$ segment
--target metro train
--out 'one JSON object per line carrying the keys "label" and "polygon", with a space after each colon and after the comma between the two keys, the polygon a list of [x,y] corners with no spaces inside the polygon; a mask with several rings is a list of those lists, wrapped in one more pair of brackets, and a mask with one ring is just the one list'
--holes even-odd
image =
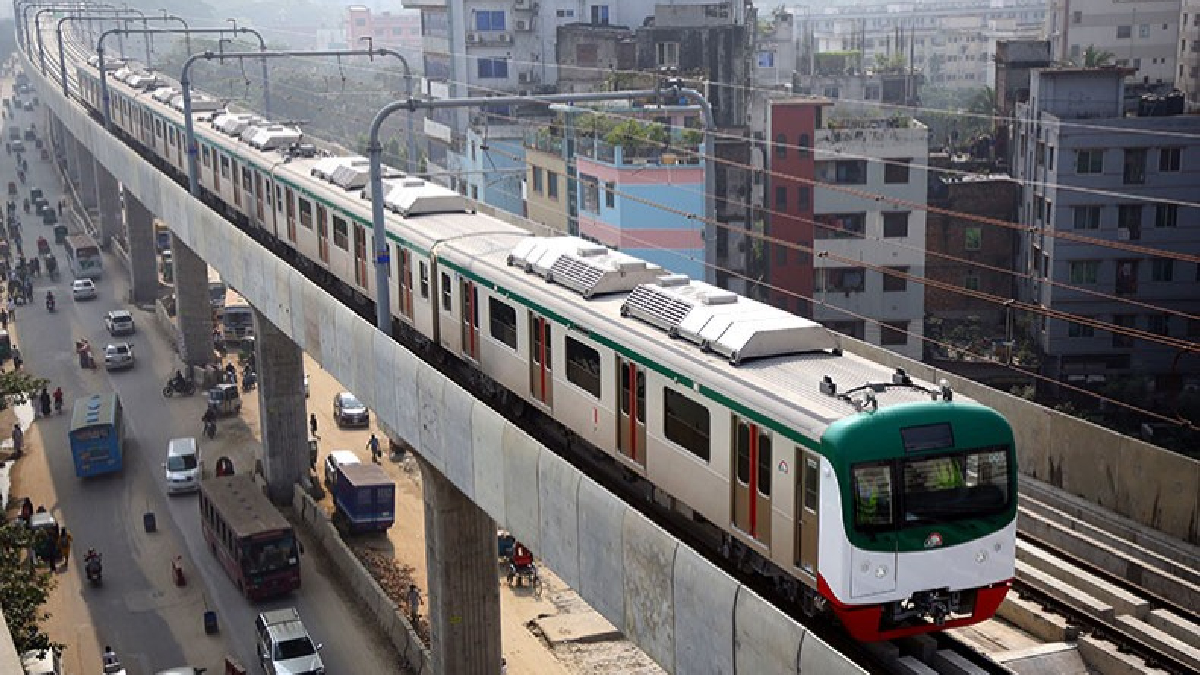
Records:
{"label": "metro train", "polygon": [[[808,615],[832,615],[859,641],[874,641],[968,625],[993,617],[1013,580],[1018,472],[1012,429],[998,412],[956,394],[944,383],[925,382],[842,350],[840,336],[813,322],[577,237],[539,236],[474,210],[456,191],[386,168],[385,193],[393,322],[425,337],[611,458],[742,568],[769,578]],[[201,185],[207,201],[248,231],[317,273],[369,299],[373,292],[371,211],[366,158],[326,155],[305,144],[299,128],[224,110],[216,99],[198,94],[194,105]],[[185,137],[179,86],[130,63],[114,63],[108,74],[112,119],[119,136],[177,178],[186,177]],[[99,72],[94,60],[76,65],[78,98],[96,117],[100,114]]]}

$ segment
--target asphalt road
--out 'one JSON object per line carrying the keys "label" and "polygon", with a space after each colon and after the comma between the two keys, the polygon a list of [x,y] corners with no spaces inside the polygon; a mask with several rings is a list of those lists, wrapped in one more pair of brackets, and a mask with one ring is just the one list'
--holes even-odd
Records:
{"label": "asphalt road", "polygon": [[[62,417],[34,421],[35,435],[42,439],[47,475],[40,495],[34,478],[16,494],[40,498],[75,536],[71,571],[61,576],[54,604],[64,615],[54,638],[67,643],[78,672],[98,672],[99,655],[81,654],[91,644],[112,644],[133,675],[188,663],[209,668],[210,673],[223,672],[222,656],[230,653],[252,672],[257,671],[252,621],[257,611],[295,605],[316,641],[324,643],[323,657],[329,673],[398,673],[394,653],[327,571],[331,569],[307,540],[302,558],[302,588],[285,599],[253,605],[241,596],[203,542],[195,496],[166,497],[162,467],[169,438],[201,435],[202,397],[163,399],[160,389],[179,362],[155,325],[152,312],[133,309],[138,331],[126,339],[135,346],[136,367],[126,372],[82,371],[72,350],[75,339],[87,336],[101,362],[103,345],[110,341],[102,323],[105,311],[126,307],[127,276],[118,259],[108,254],[96,301],[71,301],[70,278],[60,246],[53,246],[64,272],[56,283],[44,278],[35,281],[33,305],[18,308],[15,332],[28,370],[63,388],[66,403]],[[84,481],[75,477],[67,441],[70,408],[75,396],[114,389],[124,403],[128,427],[124,472]],[[86,548],[95,546],[104,556],[104,583],[102,588],[87,588],[75,574]],[[45,189],[52,204],[62,192],[50,164],[29,156],[30,180],[21,189],[22,198],[34,184]],[[25,253],[32,254],[39,234],[53,240],[51,229],[21,212]],[[181,590],[170,582],[170,559],[177,554],[183,556],[190,584]],[[206,636],[201,628],[204,609],[215,609],[222,629],[219,636]],[[36,121],[40,136],[45,125],[41,107],[17,116],[22,128]],[[46,291],[52,289],[58,301],[57,313],[48,314],[43,305]],[[0,185],[15,179],[15,167],[6,161],[0,169]],[[157,533],[144,532],[143,513],[156,513]],[[202,446],[206,466],[212,468],[217,448]],[[3,95],[12,96],[6,80]]]}

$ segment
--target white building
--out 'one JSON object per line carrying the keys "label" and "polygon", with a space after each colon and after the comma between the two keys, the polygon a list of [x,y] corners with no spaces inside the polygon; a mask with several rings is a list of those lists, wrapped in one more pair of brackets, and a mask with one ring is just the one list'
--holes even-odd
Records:
{"label": "white building", "polygon": [[1125,0],[1049,0],[1046,16],[1046,36],[1051,42],[1051,54],[1060,63],[1084,66],[1084,55],[1090,45],[1100,52],[1111,52],[1115,65],[1133,69],[1126,80],[1130,84],[1171,86],[1176,77],[1176,62],[1179,49],[1179,21],[1181,13],[1181,0],[1143,0],[1136,2]]}
{"label": "white building", "polygon": [[[928,129],[914,120],[834,120],[831,128],[817,129],[814,139],[815,179],[871,195],[882,195],[883,199],[866,198],[819,186],[813,190],[814,220],[827,226],[814,229],[814,319],[838,331],[881,345],[911,358],[922,358],[925,286],[876,270],[884,266],[924,278],[926,211],[887,203],[888,197],[923,206],[927,197],[926,171],[914,167],[925,164],[928,153]],[[862,266],[820,256],[821,252],[861,262]],[[821,303],[849,310],[853,316]],[[847,231],[843,235],[830,228]],[[911,160],[913,167],[903,165]]]}
{"label": "white building", "polygon": [[1188,109],[1193,111],[1200,108],[1200,0],[1182,0],[1182,11],[1179,22],[1179,48],[1177,56],[1177,75],[1174,85],[1185,93]]}

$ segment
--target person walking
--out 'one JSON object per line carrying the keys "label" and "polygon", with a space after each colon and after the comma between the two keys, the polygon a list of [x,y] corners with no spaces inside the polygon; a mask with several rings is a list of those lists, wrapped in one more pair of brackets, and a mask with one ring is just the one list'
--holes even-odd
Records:
{"label": "person walking", "polygon": [[48,553],[48,564],[50,572],[57,572],[57,566],[60,550],[60,533],[57,527],[48,532],[48,543],[47,547]]}
{"label": "person walking", "polygon": [[0,330],[7,330],[8,318],[8,313],[6,308],[0,308]]}
{"label": "person walking", "polygon": [[315,438],[319,438],[318,433],[318,424],[317,419],[314,413],[310,413],[310,418],[309,422],[310,426],[310,435]]}
{"label": "person walking", "polygon": [[10,296],[7,302],[7,308],[6,310],[9,321],[10,319],[15,325],[16,317],[16,307],[15,300],[10,292]]}
{"label": "person walking", "polygon": [[407,599],[410,621],[415,630],[419,619],[419,608],[422,603],[422,599],[419,591],[415,584],[410,584],[407,594]]}
{"label": "person walking", "polygon": [[49,393],[44,386],[39,395],[39,400],[42,417],[49,417],[51,413],[51,398]]}
{"label": "person walking", "polygon": [[52,395],[55,410],[56,414],[60,414],[62,410],[64,396],[60,386],[56,388]]}
{"label": "person walking", "polygon": [[19,371],[23,364],[23,360],[20,355],[19,350],[13,349],[13,358],[14,372]]}
{"label": "person walking", "polygon": [[66,528],[62,528],[59,537],[59,551],[61,558],[63,571],[65,571],[68,565],[70,556],[70,551],[73,538]]}
{"label": "person walking", "polygon": [[11,436],[14,450],[14,458],[20,458],[23,453],[23,442],[24,434],[19,424],[14,424]]}
{"label": "person walking", "polygon": [[20,518],[28,525],[31,518],[34,513],[34,508],[31,499],[27,497],[25,497],[20,510]]}
{"label": "person walking", "polygon": [[378,464],[380,461],[381,454],[379,441],[376,435],[372,433],[366,445],[366,446],[370,451],[373,462]]}

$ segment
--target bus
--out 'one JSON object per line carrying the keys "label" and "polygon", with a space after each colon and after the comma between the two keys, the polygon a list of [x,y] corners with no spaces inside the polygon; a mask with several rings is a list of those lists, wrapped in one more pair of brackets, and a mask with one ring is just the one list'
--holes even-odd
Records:
{"label": "bus", "polygon": [[97,279],[102,276],[103,266],[102,259],[99,247],[92,238],[84,234],[67,236],[64,241],[65,254],[67,259],[69,268],[75,278],[84,278]]}
{"label": "bus", "polygon": [[243,297],[231,289],[226,294],[224,305],[220,312],[223,331],[226,342],[240,342],[254,336],[253,317],[253,310]]}
{"label": "bus", "polygon": [[226,301],[227,287],[216,270],[209,266],[208,271],[208,284],[210,304],[214,312],[220,312],[224,308]]}
{"label": "bus", "polygon": [[251,476],[243,474],[201,480],[199,503],[201,522],[205,539],[238,589],[251,601],[287,594],[301,585],[298,541],[292,527],[267,498]]}
{"label": "bus", "polygon": [[123,451],[125,431],[125,422],[121,403],[117,393],[106,393],[77,398],[74,404],[69,435],[70,448],[77,477],[84,478],[120,471],[123,466]]}

